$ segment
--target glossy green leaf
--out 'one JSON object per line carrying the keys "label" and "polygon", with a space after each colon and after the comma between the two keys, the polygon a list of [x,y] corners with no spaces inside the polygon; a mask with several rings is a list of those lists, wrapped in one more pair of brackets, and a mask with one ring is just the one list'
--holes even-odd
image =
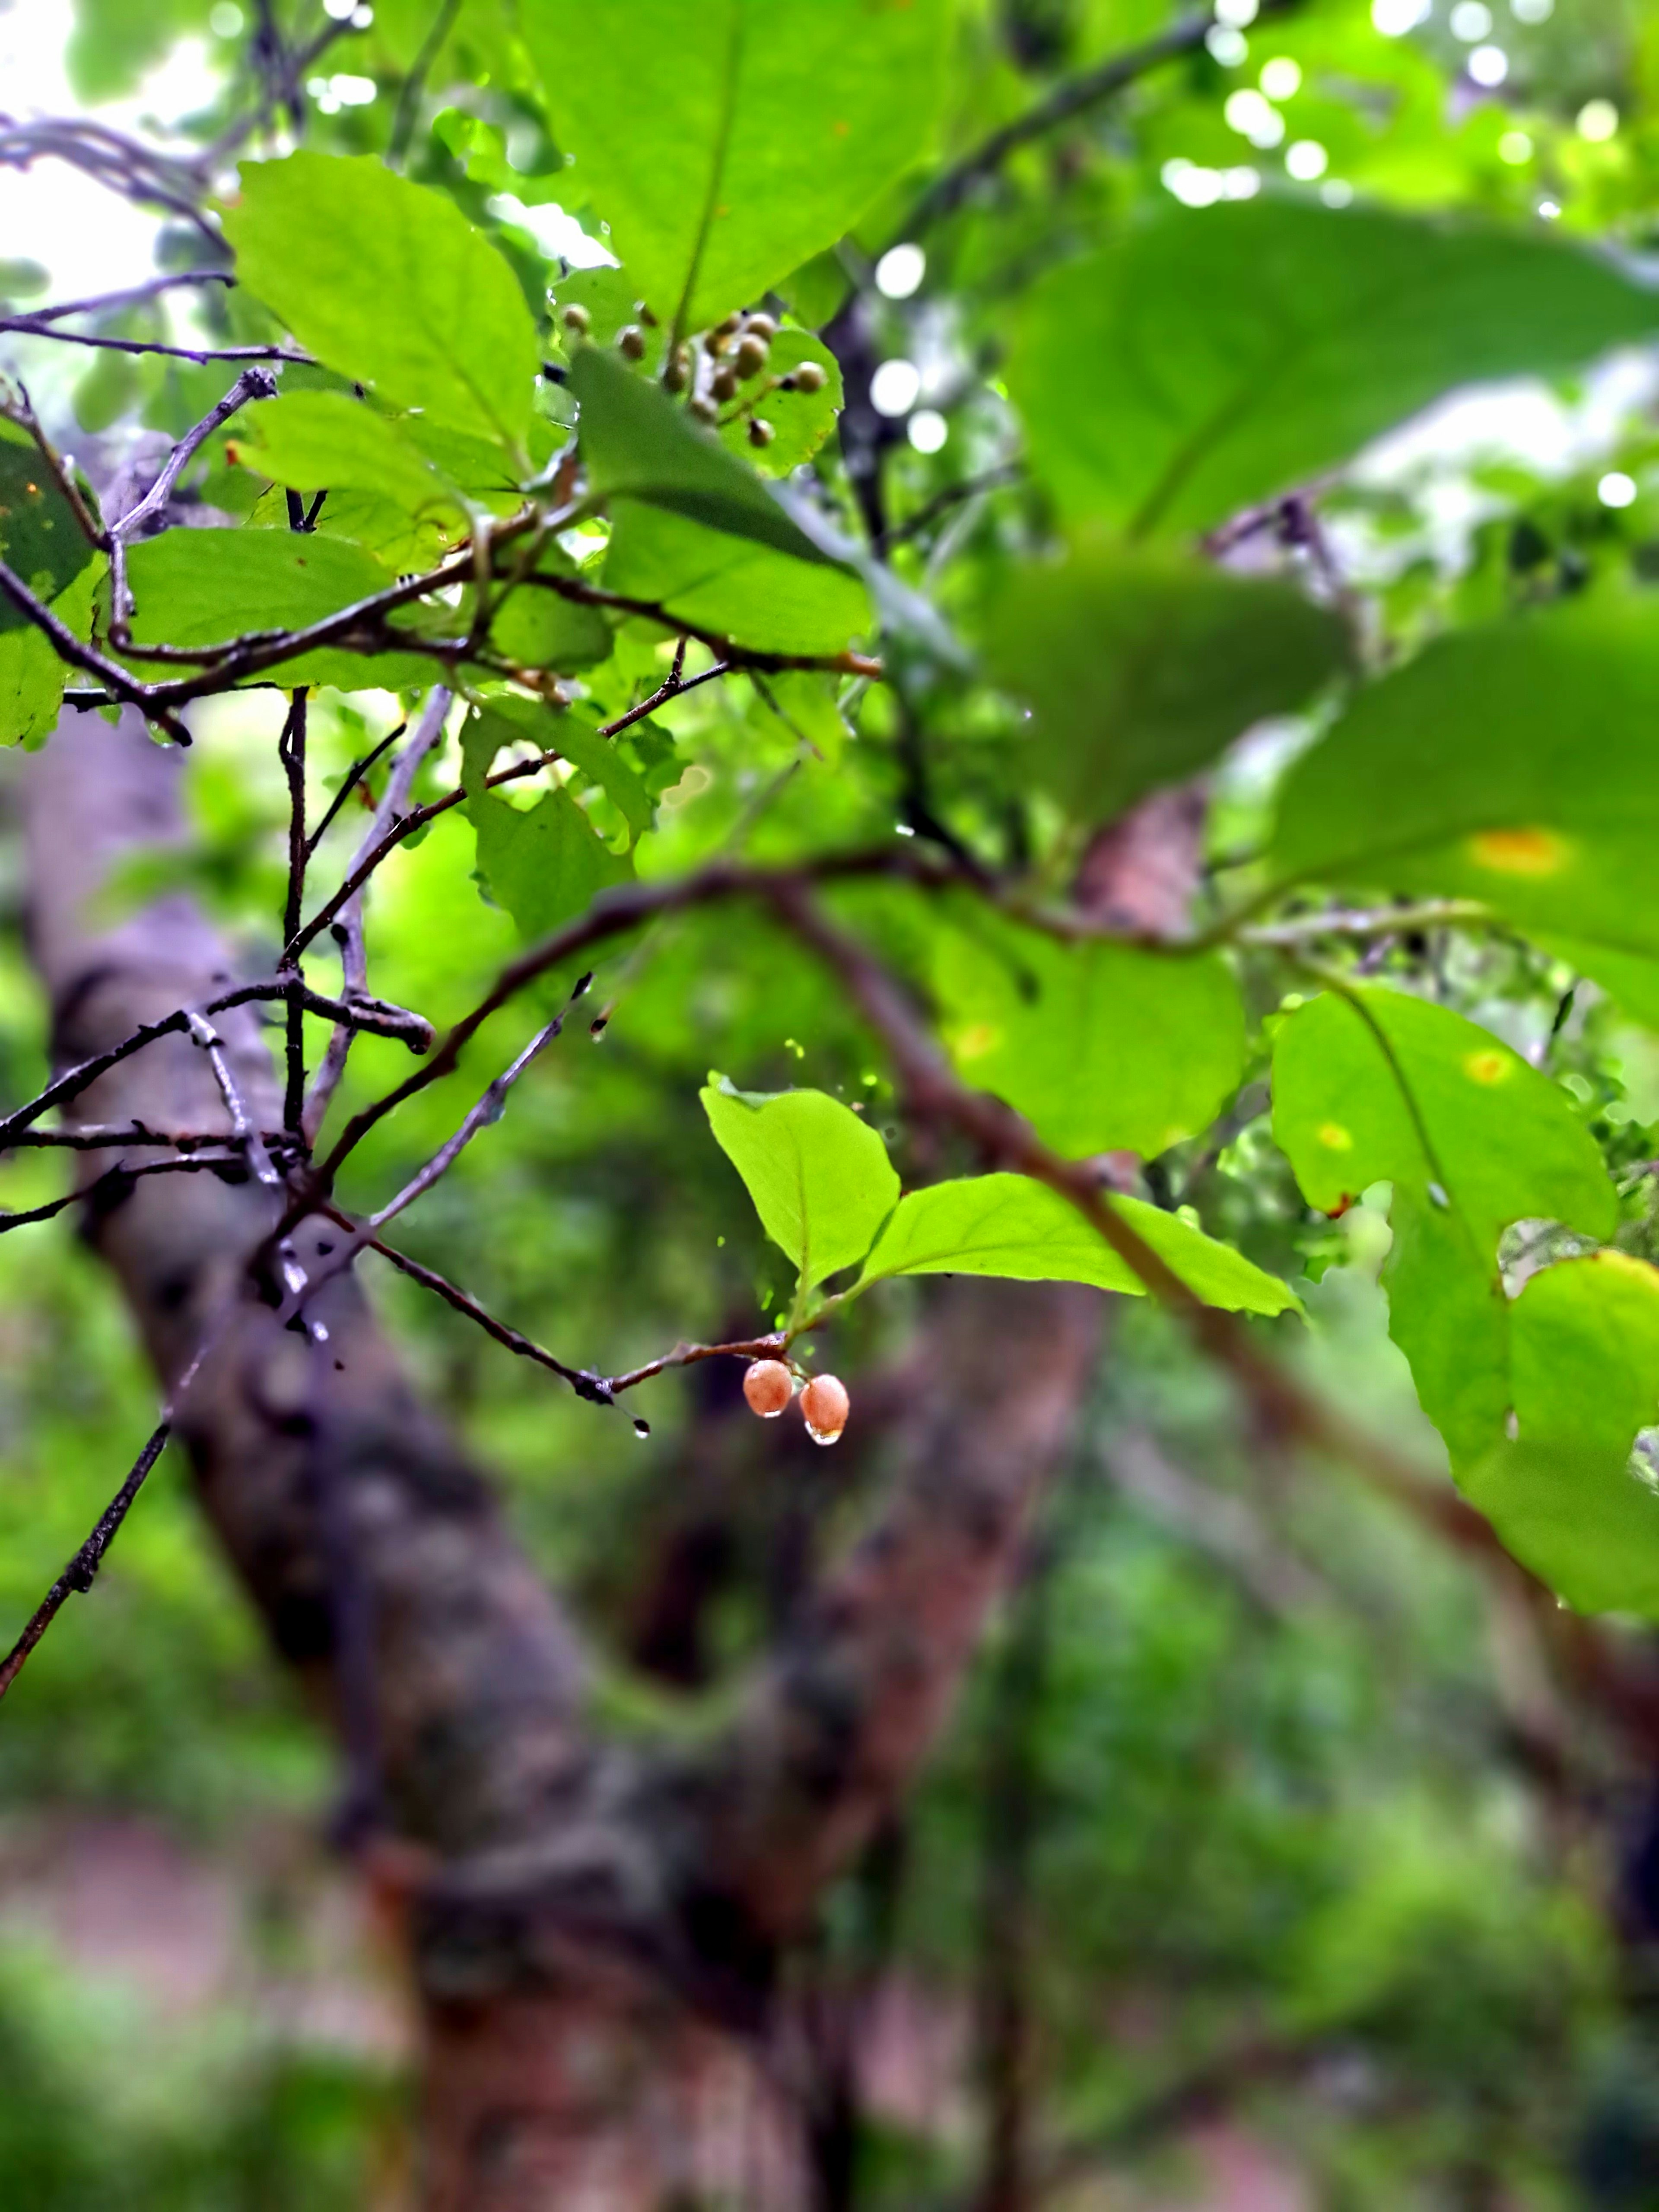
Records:
{"label": "glossy green leaf", "polygon": [[[46,469],[34,441],[18,426],[0,418],[0,557],[39,596],[50,600],[86,568],[94,553],[70,506]],[[0,635],[27,626],[27,618],[7,600],[0,600]]]}
{"label": "glossy green leaf", "polygon": [[1060,562],[1031,562],[997,581],[987,624],[986,658],[992,678],[1034,706],[1028,729],[1030,771],[1082,821],[1108,822],[1152,787],[1183,779],[1206,764],[1256,720],[1298,708],[1346,662],[1346,634],[1339,617],[1280,580],[1237,574],[1194,557],[1090,544],[1076,548]]}
{"label": "glossy green leaf", "polygon": [[[766,476],[784,477],[812,456],[831,434],[844,395],[840,367],[827,346],[809,332],[786,327],[772,340],[767,368],[751,382],[739,386],[737,418],[724,422],[719,432],[722,443]],[[824,380],[815,392],[790,387],[789,378],[806,363],[817,368]],[[754,421],[764,422],[773,433],[770,442],[757,447],[750,433]]]}
{"label": "glossy green leaf", "polygon": [[229,444],[234,457],[283,485],[303,491],[360,490],[376,494],[416,517],[440,512],[447,520],[465,511],[453,487],[392,422],[362,403],[341,393],[307,391],[266,402],[246,410]]}
{"label": "glossy green leaf", "polygon": [[346,157],[299,152],[278,161],[240,164],[240,198],[224,216],[241,281],[282,319],[301,344],[332,369],[373,386],[387,405],[422,409],[436,421],[520,448],[529,428],[539,352],[533,320],[508,264],[447,197],[400,178],[376,155]]}
{"label": "glossy green leaf", "polygon": [[1265,194],[1258,200],[1195,210],[1166,207],[1090,257],[1058,267],[1033,289],[1019,330],[1008,382],[1026,422],[1035,470],[1069,514],[1144,532],[1203,531],[1255,502],[1304,484],[1455,386],[1479,379],[1560,372],[1659,328],[1659,299],[1602,260],[1556,241],[1419,220],[1376,209],[1332,210]]}
{"label": "glossy green leaf", "polygon": [[[906,1195],[883,1230],[866,1264],[860,1285],[896,1274],[968,1273],[1027,1280],[1073,1281],[1131,1294],[1143,1294],[1146,1285],[1073,1206],[1047,1186],[1015,1173],[994,1173],[934,1185]],[[1107,1200],[1203,1302],[1228,1310],[1270,1315],[1297,1308],[1297,1301],[1285,1285],[1179,1217],[1132,1198]]]}
{"label": "glossy green leaf", "polygon": [[796,1266],[805,1291],[863,1258],[899,1196],[899,1183],[879,1134],[848,1108],[824,1093],[808,1089],[768,1095],[738,1091],[722,1080],[714,1081],[700,1094],[716,1139],[741,1176],[768,1235]]}
{"label": "glossy green leaf", "polygon": [[1517,1432],[1464,1475],[1464,1486],[1512,1553],[1571,1603],[1585,1613],[1613,1610],[1659,1618],[1659,1495],[1631,1464],[1635,1433],[1659,1419],[1659,1271],[1615,1250],[1546,1267],[1529,1279],[1510,1310],[1512,1392]]}
{"label": "glossy green leaf", "polygon": [[1381,986],[1358,984],[1316,999],[1282,1022],[1273,1045],[1274,1133],[1311,1205],[1338,1212],[1375,1182],[1392,1182],[1395,1243],[1384,1269],[1390,1297],[1390,1331],[1411,1363],[1420,1400],[1460,1466],[1500,1437],[1509,1396],[1508,1308],[1498,1272],[1497,1246],[1503,1228],[1521,1218],[1553,1219],[1598,1237],[1610,1235],[1617,1216],[1613,1193],[1599,1152],[1566,1095],[1486,1031],[1448,1009]]}
{"label": "glossy green leaf", "polygon": [[[394,577],[361,547],[325,534],[246,528],[173,529],[133,545],[129,556],[129,579],[137,605],[131,633],[138,644],[164,641],[182,647],[222,643],[245,634],[301,628],[388,588]],[[431,662],[411,653],[361,655],[323,647],[276,665],[276,674],[286,684],[330,683],[346,688],[397,687],[430,680]]]}
{"label": "glossy green leaf", "polygon": [[1538,610],[1437,640],[1404,667],[1359,691],[1334,727],[1292,767],[1283,788],[1270,865],[1284,880],[1480,899],[1541,939],[1570,940],[1591,975],[1606,947],[1609,988],[1641,983],[1616,956],[1659,956],[1659,900],[1651,860],[1659,819],[1651,733],[1659,720],[1659,638],[1648,599],[1612,595]]}
{"label": "glossy green leaf", "polygon": [[1028,1117],[1049,1145],[1074,1157],[1120,1149],[1152,1157],[1208,1125],[1241,1079],[1245,1053],[1244,1012],[1232,973],[1219,954],[1170,958],[1103,939],[1069,944],[985,916],[969,927],[943,927],[937,933],[934,981],[944,1014],[944,1034],[958,1072],[976,1088],[993,1091]]}
{"label": "glossy green leaf", "polygon": [[783,13],[757,0],[714,0],[690,8],[676,0],[523,0],[520,26],[545,84],[556,137],[574,156],[577,185],[611,225],[615,248],[662,319],[694,330],[758,297],[809,256],[835,243],[927,146],[937,113],[949,40],[946,0],[823,0]]}

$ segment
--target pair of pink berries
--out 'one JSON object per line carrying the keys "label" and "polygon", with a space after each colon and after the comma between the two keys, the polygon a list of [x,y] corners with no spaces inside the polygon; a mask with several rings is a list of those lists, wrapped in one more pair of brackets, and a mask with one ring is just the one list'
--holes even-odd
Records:
{"label": "pair of pink berries", "polygon": [[[833,1375],[820,1375],[809,1380],[800,1392],[800,1404],[807,1431],[815,1442],[825,1445],[835,1443],[844,1431],[851,1405],[846,1387]],[[794,1380],[788,1365],[773,1358],[752,1362],[744,1378],[744,1396],[751,1410],[763,1419],[780,1417],[794,1396]]]}

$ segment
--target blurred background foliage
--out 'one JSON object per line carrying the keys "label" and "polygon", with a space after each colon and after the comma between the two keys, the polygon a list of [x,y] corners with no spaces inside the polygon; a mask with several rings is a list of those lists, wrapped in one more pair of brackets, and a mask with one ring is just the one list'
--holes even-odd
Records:
{"label": "blurred background foliage", "polygon": [[[1530,1671],[1530,1644],[1476,1571],[1339,1469],[1291,1474],[1239,1431],[1227,1394],[1154,1312],[1121,1314],[1105,1376],[942,1753],[905,1816],[841,1887],[792,1971],[854,2203],[871,2209],[971,2202],[1011,2008],[1024,2022],[1049,2201],[1081,2207],[1206,2204],[1461,2212],[1659,2205],[1659,1779]],[[98,1584],[42,1647],[0,1723],[0,2194],[35,2212],[302,2212],[399,2201],[408,2059],[391,1972],[329,1871],[330,1759],[209,1547],[169,1459]],[[1009,558],[1042,538],[1000,378],[1010,299],[1042,267],[1148,196],[1205,200],[1269,187],[1541,222],[1650,252],[1659,199],[1659,10],[1632,0],[1312,1],[1256,21],[1247,3],[1221,9],[1208,43],[1011,161],[999,183],[929,235],[927,283],[903,299],[868,294],[870,356],[915,363],[920,407],[848,423],[879,454],[891,566],[972,636]],[[409,1225],[408,1246],[562,1357],[617,1370],[683,1338],[750,1329],[788,1288],[695,1100],[711,1066],[757,1089],[810,1083],[863,1106],[910,1177],[951,1164],[915,1156],[869,1047],[817,970],[759,922],[726,913],[664,925],[595,988],[599,1036],[576,1023]],[[811,1460],[759,1435],[714,1369],[653,1386],[643,1441],[389,1274],[374,1285],[422,1386],[507,1484],[517,1527],[596,1626],[603,1698],[620,1723],[698,1728],[880,1476],[881,1438]],[[1382,641],[1405,644],[1528,598],[1659,585],[1659,450],[1651,363],[1632,361],[1571,386],[1450,408],[1365,459],[1322,502],[1331,554]],[[1065,858],[1058,818],[1020,782],[1010,715],[920,623],[896,636],[897,690],[844,702],[858,732],[808,745],[747,681],[702,690],[643,726],[630,756],[661,799],[640,869],[666,874],[739,842],[758,860],[932,815],[986,849]],[[443,186],[507,248],[533,298],[556,279],[544,211],[603,233],[567,185],[503,9],[377,0],[306,87],[309,143],[377,153],[401,132],[411,174]],[[0,1241],[0,1604],[19,1620],[82,1536],[150,1417],[150,1391],[112,1288],[68,1233]],[[1383,1323],[1380,1212],[1310,1218],[1268,1134],[1260,1064],[1223,1130],[1151,1164],[1152,1187],[1296,1282],[1322,1327],[1280,1346],[1385,1432],[1437,1455]],[[1659,1047],[1562,964],[1495,937],[1474,947],[1407,939],[1384,957],[1540,1061],[1571,1090],[1622,1180],[1628,1247],[1659,1259]],[[17,0],[0,25],[64,50],[72,93],[207,143],[250,98],[251,42],[265,15],[298,47],[328,25],[309,0]],[[516,939],[477,890],[471,830],[453,814],[386,869],[368,917],[374,988],[443,1022],[465,1009]],[[202,713],[191,880],[252,957],[269,962],[284,810],[270,744],[281,704],[256,693]],[[963,0],[944,153],[969,147],[1066,76],[1164,27],[1153,0]],[[90,368],[23,344],[33,392],[71,435],[183,430],[221,391],[220,371],[104,354]],[[1211,816],[1211,888],[1248,889],[1274,775],[1310,732],[1280,726],[1247,743],[1220,775]],[[0,1095],[30,1096],[46,1066],[10,830],[0,858]],[[455,1108],[432,1091],[362,1148],[353,1200],[390,1192],[449,1131]],[[404,712],[390,696],[322,695],[311,728],[319,793]],[[897,1288],[856,1307],[834,1344],[842,1372],[897,1376],[910,1308]],[[629,634],[592,689],[611,712],[660,678],[665,651]],[[848,270],[828,256],[799,273],[787,304],[815,325],[840,305]],[[846,903],[902,959],[904,898],[866,890]],[[397,1047],[361,1040],[345,1109],[400,1073]],[[49,1195],[59,1170],[27,1155],[3,1169],[6,1205]],[[0,283],[34,289],[50,246],[18,236]],[[1245,975],[1259,1016],[1293,980],[1257,952]],[[200,495],[236,511],[239,471],[217,457]],[[921,179],[866,225],[872,251],[890,240]],[[850,516],[848,477],[832,443],[816,469]],[[669,1618],[661,1590],[693,1573],[696,1619]],[[163,225],[158,263],[185,266],[200,244]],[[199,104],[161,106],[182,52]],[[344,860],[367,818],[349,807],[325,855]],[[167,312],[143,307],[108,327],[143,335]]]}

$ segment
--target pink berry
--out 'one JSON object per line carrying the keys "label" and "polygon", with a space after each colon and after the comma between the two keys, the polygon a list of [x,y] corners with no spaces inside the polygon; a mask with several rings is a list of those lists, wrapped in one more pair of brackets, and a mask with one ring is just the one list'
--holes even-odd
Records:
{"label": "pink berry", "polygon": [[753,1412],[762,1418],[771,1419],[781,1415],[789,1403],[793,1394],[793,1378],[787,1364],[775,1359],[762,1359],[750,1364],[744,1375],[743,1387],[746,1401]]}
{"label": "pink berry", "polygon": [[850,1402],[846,1387],[833,1375],[820,1375],[810,1381],[801,1393],[801,1406],[808,1431],[815,1442],[827,1445],[838,1440],[848,1419]]}

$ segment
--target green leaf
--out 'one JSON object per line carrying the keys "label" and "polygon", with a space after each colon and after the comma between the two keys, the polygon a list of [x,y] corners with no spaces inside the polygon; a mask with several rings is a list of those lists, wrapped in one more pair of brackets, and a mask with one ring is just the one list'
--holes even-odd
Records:
{"label": "green leaf", "polygon": [[992,678],[1033,704],[1029,749],[1033,774],[1081,820],[1108,822],[1152,787],[1182,780],[1209,763],[1257,720],[1298,708],[1347,661],[1347,640],[1341,619],[1281,580],[1240,575],[1168,550],[1141,554],[1094,543],[1073,550],[1060,562],[1029,562],[997,583],[987,629],[986,657]]}
{"label": "green leaf", "polygon": [[1620,1252],[1608,1251],[1542,1269],[1529,1279],[1510,1310],[1512,1382],[1517,1437],[1499,1445],[1463,1476],[1464,1487],[1514,1554],[1581,1612],[1619,1611],[1659,1618],[1659,1497],[1632,1467],[1632,1440],[1659,1414],[1659,1271]]}
{"label": "green leaf", "polygon": [[555,750],[577,770],[584,782],[599,787],[623,814],[635,837],[651,826],[654,811],[652,799],[635,769],[619,755],[613,740],[603,737],[574,709],[556,716],[527,701],[501,699],[481,707],[465,732],[463,781],[469,792],[480,787],[500,746],[529,742],[539,750]]}
{"label": "green leaf", "polygon": [[1357,984],[1316,999],[1283,1021],[1274,1042],[1274,1132],[1310,1203],[1328,1212],[1339,1211],[1375,1182],[1392,1182],[1395,1242],[1384,1270],[1390,1298],[1390,1331],[1411,1363],[1420,1401],[1461,1467],[1501,1437],[1509,1387],[1509,1311],[1497,1267],[1497,1243],[1504,1226],[1524,1218],[1556,1220],[1598,1237],[1612,1234],[1617,1204],[1600,1154],[1565,1094],[1490,1034],[1448,1009],[1380,986]]}
{"label": "green leaf", "polygon": [[1152,1157],[1206,1127],[1240,1080],[1245,1054],[1244,1016],[1237,983],[1220,954],[1164,957],[1102,939],[1069,945],[987,916],[968,927],[941,927],[936,936],[934,983],[945,1015],[943,1035],[963,1079],[1000,1097],[1028,1117],[1048,1143],[1073,1157],[1121,1149]]}
{"label": "green leaf", "polygon": [[[566,599],[548,587],[526,581],[507,588],[496,602],[490,620],[490,640],[498,651],[520,667],[571,672],[596,665],[608,659],[614,650],[615,633],[599,609]],[[538,565],[539,571],[574,577],[576,567],[557,547],[545,549]]]}
{"label": "green leaf", "polygon": [[516,279],[499,252],[445,197],[393,173],[376,155],[349,158],[301,151],[278,161],[240,164],[241,199],[224,216],[241,281],[281,318],[301,345],[339,373],[373,386],[388,406],[422,409],[436,421],[521,449],[529,428],[539,355],[535,326]]}
{"label": "green leaf", "polygon": [[660,609],[668,629],[678,621],[753,651],[828,657],[842,652],[872,627],[870,604],[862,582],[844,568],[788,557],[749,538],[732,536],[658,507],[623,502],[616,514],[604,571],[606,589]]}
{"label": "green leaf", "polygon": [[938,109],[949,41],[946,0],[823,0],[782,13],[756,0],[711,0],[693,8],[676,0],[524,0],[521,28],[545,86],[556,137],[575,157],[578,188],[611,222],[616,250],[663,320],[695,330],[754,300],[811,255],[834,244],[927,145]]}
{"label": "green leaf", "polygon": [[567,726],[526,701],[498,700],[475,714],[464,729],[462,777],[466,811],[475,828],[479,872],[495,899],[509,913],[526,938],[538,937],[586,908],[600,891],[632,875],[632,862],[612,854],[568,790],[556,787],[526,808],[485,788],[484,779],[501,746],[528,742],[540,750],[563,744]]}
{"label": "green leaf", "polygon": [[[1597,975],[1597,949],[1648,958],[1659,955],[1659,895],[1650,860],[1659,818],[1650,733],[1659,718],[1659,640],[1649,599],[1610,594],[1528,612],[1436,641],[1407,665],[1359,691],[1332,731],[1296,763],[1285,781],[1270,861],[1279,878],[1479,899],[1543,939],[1575,940],[1571,954]],[[1615,957],[1607,961],[1607,981],[1615,992],[1641,980]]]}
{"label": "green leaf", "polygon": [[46,635],[33,624],[0,629],[0,744],[34,744],[49,734],[61,709],[66,671]]}
{"label": "green leaf", "polygon": [[802,1090],[769,1095],[740,1092],[719,1078],[700,1094],[716,1140],[740,1174],[766,1232],[798,1268],[804,1291],[862,1258],[899,1197],[899,1183],[879,1134],[846,1106],[817,1090]]}
{"label": "green leaf", "polygon": [[670,626],[674,617],[758,651],[833,655],[872,626],[869,601],[862,583],[815,543],[754,474],[655,386],[633,376],[619,360],[584,345],[573,363],[569,383],[580,404],[580,434],[592,490],[612,502],[612,532],[604,571],[607,589],[663,608]]}
{"label": "green leaf", "polygon": [[[905,1196],[883,1230],[866,1264],[859,1287],[890,1275],[959,1273],[1026,1280],[1068,1280],[1138,1296],[1146,1291],[1139,1279],[1073,1206],[1047,1186],[1018,1174],[994,1173],[931,1186]],[[1204,1303],[1225,1309],[1269,1315],[1299,1309],[1286,1285],[1176,1216],[1132,1198],[1109,1198],[1109,1202]]]}
{"label": "green leaf", "polygon": [[[325,534],[244,527],[240,529],[173,529],[134,544],[129,556],[129,579],[137,605],[131,632],[137,644],[167,642],[185,647],[227,641],[245,634],[305,627],[390,586],[392,575],[360,546]],[[286,686],[331,683],[344,689],[422,684],[430,680],[431,663],[415,654],[360,655],[326,647],[275,665],[274,675]]]}
{"label": "green leaf", "polygon": [[465,512],[453,483],[437,471],[392,422],[344,394],[310,391],[265,402],[246,410],[230,442],[231,455],[284,486],[304,491],[352,489],[378,494],[412,516],[440,515],[446,523]]}
{"label": "green leaf", "polygon": [[849,733],[836,698],[840,678],[813,671],[784,671],[754,679],[763,705],[778,717],[831,769],[840,763]]}
{"label": "green leaf", "polygon": [[[768,477],[784,477],[811,458],[829,437],[844,399],[841,369],[830,350],[808,331],[785,328],[771,342],[767,368],[752,383],[739,387],[741,416],[721,425],[720,441]],[[815,392],[786,388],[784,380],[806,362],[822,370],[824,382]],[[774,434],[771,443],[757,447],[750,441],[749,425],[756,418],[769,424]]]}
{"label": "green leaf", "polygon": [[526,939],[542,937],[574,914],[583,911],[599,893],[631,875],[631,864],[612,854],[596,834],[582,810],[566,790],[555,787],[526,810],[492,793],[477,792],[465,803],[476,832],[478,867],[494,897],[511,915]]}
{"label": "green leaf", "polygon": [[1254,202],[1196,210],[1166,208],[1091,257],[1055,269],[1032,289],[1018,336],[1008,384],[1027,423],[1034,467],[1067,513],[1143,532],[1202,531],[1253,503],[1304,484],[1453,386],[1473,380],[1560,372],[1655,331],[1659,301],[1605,261],[1553,241],[1422,221],[1373,209],[1333,211],[1267,195]]}
{"label": "green leaf", "polygon": [[[93,558],[94,550],[46,465],[33,439],[17,426],[0,417],[0,556],[39,597],[50,600],[81,574]],[[7,601],[0,602],[0,634],[28,627],[27,618]]]}
{"label": "green leaf", "polygon": [[657,386],[634,376],[619,359],[590,344],[579,349],[570,371],[569,386],[580,405],[579,431],[591,489],[596,496],[645,502],[721,532],[751,540],[805,563],[834,566],[831,557],[798,525],[750,467],[724,449],[714,434],[702,428]]}

